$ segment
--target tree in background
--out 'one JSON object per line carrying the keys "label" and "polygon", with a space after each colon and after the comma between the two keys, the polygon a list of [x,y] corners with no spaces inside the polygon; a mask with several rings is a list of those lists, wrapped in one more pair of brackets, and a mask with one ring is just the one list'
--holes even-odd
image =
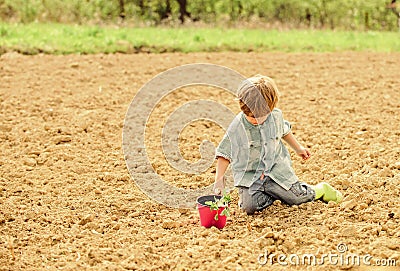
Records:
{"label": "tree in background", "polygon": [[399,32],[400,30],[400,10],[397,9],[397,5],[396,0],[392,0],[390,4],[386,7],[389,8],[397,17],[397,21]]}
{"label": "tree in background", "polygon": [[[170,0],[159,1],[152,1],[139,0],[131,2],[139,8],[139,12],[141,17],[145,17],[146,11],[150,14],[149,18],[153,12],[158,15],[158,20],[155,22],[164,20],[170,18],[172,15],[172,8]],[[179,19],[182,24],[184,23],[186,18],[191,18],[191,14],[188,10],[187,0],[175,0],[179,6]],[[119,16],[123,21],[126,17],[125,6],[129,0],[118,0],[119,8]]]}
{"label": "tree in background", "polygon": [[177,1],[179,5],[179,14],[180,12],[179,18],[182,24],[185,22],[185,17],[191,18],[191,12],[190,14],[187,10],[187,0],[177,0]]}

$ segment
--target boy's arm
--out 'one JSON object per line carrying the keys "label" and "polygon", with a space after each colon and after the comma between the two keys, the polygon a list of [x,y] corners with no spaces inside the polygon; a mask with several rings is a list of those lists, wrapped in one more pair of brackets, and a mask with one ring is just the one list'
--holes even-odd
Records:
{"label": "boy's arm", "polygon": [[225,187],[224,175],[230,163],[229,160],[226,159],[220,156],[219,156],[217,160],[216,171],[214,187],[213,189],[215,194],[217,195],[221,195]]}
{"label": "boy's arm", "polygon": [[285,142],[300,156],[301,156],[303,160],[306,160],[310,158],[311,154],[307,149],[300,145],[300,144],[296,139],[292,133],[293,132],[289,132],[289,133],[282,137]]}

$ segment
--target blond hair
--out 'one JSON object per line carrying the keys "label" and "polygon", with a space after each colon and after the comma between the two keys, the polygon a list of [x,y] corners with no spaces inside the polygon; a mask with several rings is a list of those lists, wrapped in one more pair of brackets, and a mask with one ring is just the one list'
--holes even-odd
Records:
{"label": "blond hair", "polygon": [[261,75],[257,75],[244,80],[241,84],[238,89],[237,94],[239,101],[240,107],[244,114],[251,117],[261,117],[265,116],[271,112],[275,108],[279,98],[279,91],[274,81],[269,77]]}

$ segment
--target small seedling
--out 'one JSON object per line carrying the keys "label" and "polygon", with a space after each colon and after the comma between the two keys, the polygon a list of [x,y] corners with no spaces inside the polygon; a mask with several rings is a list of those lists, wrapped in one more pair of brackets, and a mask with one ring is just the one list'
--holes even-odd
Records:
{"label": "small seedling", "polygon": [[[214,201],[206,201],[205,204],[209,206],[210,210],[219,210],[220,207],[225,207],[223,211],[222,211],[220,215],[229,217],[230,215],[229,202],[230,204],[231,198],[229,194],[224,194],[221,198],[217,200],[214,196]],[[218,220],[218,212],[217,212],[214,218],[216,220]]]}

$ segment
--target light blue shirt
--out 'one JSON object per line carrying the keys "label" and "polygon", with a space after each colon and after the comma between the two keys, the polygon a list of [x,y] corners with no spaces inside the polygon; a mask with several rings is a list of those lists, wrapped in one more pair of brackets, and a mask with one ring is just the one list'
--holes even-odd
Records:
{"label": "light blue shirt", "polygon": [[237,186],[249,187],[255,183],[262,175],[268,176],[285,189],[289,190],[292,185],[298,181],[298,179],[294,172],[289,152],[281,140],[281,139],[291,131],[291,124],[283,119],[282,112],[278,109],[274,109],[269,115],[264,123],[257,125],[251,124],[246,118],[243,112],[239,113],[232,122],[216,150],[216,157],[223,157],[230,161],[234,179],[234,185]]}

